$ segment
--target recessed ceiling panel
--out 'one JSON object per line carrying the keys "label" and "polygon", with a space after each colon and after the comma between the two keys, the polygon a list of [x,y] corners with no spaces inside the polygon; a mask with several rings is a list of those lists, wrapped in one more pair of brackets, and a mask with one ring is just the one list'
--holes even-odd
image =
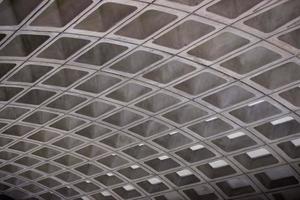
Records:
{"label": "recessed ceiling panel", "polygon": [[300,191],[300,0],[90,0],[0,0],[0,196],[5,195],[17,200],[221,200],[299,200]]}

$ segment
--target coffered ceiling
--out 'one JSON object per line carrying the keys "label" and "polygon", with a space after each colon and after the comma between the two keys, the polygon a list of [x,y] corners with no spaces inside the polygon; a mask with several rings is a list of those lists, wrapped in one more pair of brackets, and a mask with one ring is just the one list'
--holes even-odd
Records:
{"label": "coffered ceiling", "polygon": [[16,199],[38,200],[119,200],[126,199],[149,200],[218,200],[227,199],[262,200],[298,200],[300,193],[299,181],[300,165],[300,24],[300,0],[86,0],[0,0],[0,192]]}

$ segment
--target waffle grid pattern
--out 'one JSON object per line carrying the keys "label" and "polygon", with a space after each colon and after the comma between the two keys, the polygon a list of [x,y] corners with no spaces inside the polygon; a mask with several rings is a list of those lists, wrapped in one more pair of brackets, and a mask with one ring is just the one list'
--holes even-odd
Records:
{"label": "waffle grid pattern", "polygon": [[18,199],[38,200],[119,200],[123,199],[184,200],[206,199],[213,200],[229,199],[262,200],[296,199],[300,194],[299,178],[300,168],[300,63],[299,59],[300,47],[300,0],[294,0],[123,0],[22,0],[16,1],[2,0],[0,7],[0,192]]}

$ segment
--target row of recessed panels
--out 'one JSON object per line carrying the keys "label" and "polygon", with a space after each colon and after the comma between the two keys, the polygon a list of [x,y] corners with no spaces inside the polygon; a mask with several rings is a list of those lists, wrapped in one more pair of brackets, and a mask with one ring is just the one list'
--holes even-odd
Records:
{"label": "row of recessed panels", "polygon": [[[27,193],[42,199],[70,198],[117,199],[147,199],[151,196],[155,199],[213,199],[232,198],[264,193],[275,199],[297,198],[298,188],[278,191],[298,185],[299,167],[299,133],[299,86],[299,60],[294,54],[299,53],[298,28],[293,26],[299,15],[297,1],[266,1],[260,0],[241,3],[237,0],[217,1],[202,0],[154,1],[76,1],[32,1],[25,2],[2,1],[0,7],[5,11],[0,15],[10,19],[1,23],[1,76],[2,84],[0,88],[2,107],[0,111],[1,120],[0,153],[0,169],[3,175],[1,190],[15,197],[27,197]],[[266,199],[263,195],[254,198]]]}

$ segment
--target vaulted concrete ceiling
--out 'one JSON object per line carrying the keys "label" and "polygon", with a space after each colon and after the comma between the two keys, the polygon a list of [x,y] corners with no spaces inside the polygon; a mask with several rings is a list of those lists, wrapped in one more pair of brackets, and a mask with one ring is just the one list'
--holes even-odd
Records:
{"label": "vaulted concrete ceiling", "polygon": [[1,0],[0,7],[0,192],[17,199],[63,200],[113,200],[130,199],[149,200],[219,200],[224,199],[273,200],[299,200],[300,144],[300,86],[300,50],[300,0],[65,0]]}

